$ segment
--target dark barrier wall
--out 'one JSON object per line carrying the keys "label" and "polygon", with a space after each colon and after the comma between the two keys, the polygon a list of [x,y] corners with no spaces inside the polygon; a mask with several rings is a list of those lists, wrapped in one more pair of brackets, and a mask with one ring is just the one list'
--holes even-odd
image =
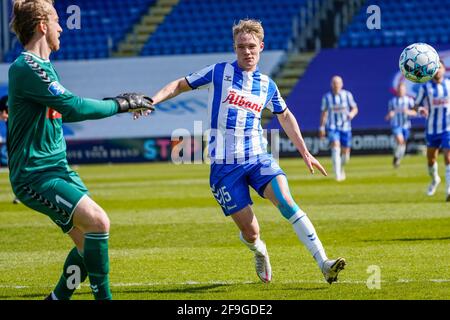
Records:
{"label": "dark barrier wall", "polygon": [[[175,163],[202,163],[206,159],[207,149],[206,139],[199,137],[178,138],[173,141],[170,137],[152,138],[118,139],[79,141],[67,141],[67,157],[70,164],[107,163],[147,162],[164,161],[171,161]],[[395,143],[390,129],[378,129],[366,130],[354,129],[352,143],[352,155],[379,154],[390,154]],[[278,141],[278,147],[270,150],[276,158],[281,157],[299,157],[299,153],[293,144],[283,132],[273,131],[280,136],[272,141]],[[305,131],[303,135],[308,148],[313,155],[320,156],[330,155],[329,142],[325,139],[319,139],[315,133]],[[412,133],[407,146],[407,153],[420,153],[424,151],[424,131],[416,128]],[[7,165],[6,146],[0,142],[0,167]],[[272,133],[268,132],[267,137],[270,143],[272,140]]]}
{"label": "dark barrier wall", "polygon": [[[323,95],[330,90],[330,80],[333,75],[339,75],[343,77],[344,83],[344,88],[352,92],[359,107],[359,114],[352,122],[352,128],[369,129],[389,128],[389,123],[383,120],[387,110],[388,100],[393,96],[391,91],[398,70],[398,59],[404,47],[394,48],[366,48],[324,49],[313,59],[303,77],[296,85],[286,101],[290,109],[296,117],[302,129],[306,131],[317,130],[319,126],[321,100]],[[280,129],[278,121],[274,118],[266,128],[270,129]],[[444,51],[450,49],[449,45],[444,46],[434,46],[440,54]],[[420,127],[425,123],[423,119],[413,120],[413,126]],[[409,86],[409,93],[418,86]]]}

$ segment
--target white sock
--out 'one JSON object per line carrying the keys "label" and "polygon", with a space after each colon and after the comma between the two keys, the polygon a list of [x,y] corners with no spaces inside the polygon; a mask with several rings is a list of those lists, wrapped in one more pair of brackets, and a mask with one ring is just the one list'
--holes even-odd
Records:
{"label": "white sock", "polygon": [[341,164],[343,168],[349,161],[350,159],[350,155],[349,153],[345,153],[341,155]]}
{"label": "white sock", "polygon": [[438,165],[436,161],[432,166],[428,166],[428,170],[429,174],[433,180],[434,181],[438,180]]}
{"label": "white sock", "polygon": [[291,222],[299,240],[305,245],[312,255],[321,269],[323,264],[327,259],[323,246],[317,234],[313,225],[307,215],[301,209],[288,220]]}
{"label": "white sock", "polygon": [[447,194],[450,194],[450,164],[446,165],[446,180]]}
{"label": "white sock", "polygon": [[400,145],[398,144],[397,143],[394,147],[394,156],[395,158],[399,158],[399,149]]}
{"label": "white sock", "polygon": [[265,255],[267,252],[266,246],[264,242],[258,237],[254,243],[251,243],[245,240],[242,234],[242,232],[240,232],[239,237],[242,243],[243,242],[251,251],[256,252],[262,255]]}
{"label": "white sock", "polygon": [[331,149],[332,162],[336,178],[340,177],[341,173],[341,164],[340,147],[336,147]]}
{"label": "white sock", "polygon": [[404,157],[406,150],[406,146],[407,145],[403,144],[399,146],[399,151],[398,158],[401,159]]}

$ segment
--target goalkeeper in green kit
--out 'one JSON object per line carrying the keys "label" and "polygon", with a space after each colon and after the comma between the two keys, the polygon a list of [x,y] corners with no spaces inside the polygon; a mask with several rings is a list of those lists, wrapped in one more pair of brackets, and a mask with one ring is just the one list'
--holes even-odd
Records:
{"label": "goalkeeper in green kit", "polygon": [[151,99],[135,93],[126,93],[113,98],[107,98],[102,101],[78,97],[62,86],[57,73],[49,60],[50,52],[59,50],[59,36],[62,31],[52,0],[15,0],[11,26],[25,50],[9,68],[9,111],[8,146],[11,184],[14,192],[21,202],[32,209],[45,214],[65,232],[71,237],[76,246],[68,253],[59,282],[46,300],[70,299],[76,287],[88,277],[95,299],[112,299],[109,283],[109,264],[108,243],[110,222],[104,210],[89,197],[89,193],[77,173],[71,170],[66,160],[66,145],[62,130],[62,123],[105,118],[121,112],[138,112],[146,110],[154,110]]}

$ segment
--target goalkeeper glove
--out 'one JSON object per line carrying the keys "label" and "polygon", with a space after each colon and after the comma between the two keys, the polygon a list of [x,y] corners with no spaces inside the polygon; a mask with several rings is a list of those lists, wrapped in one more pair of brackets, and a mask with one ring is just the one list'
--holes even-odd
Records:
{"label": "goalkeeper glove", "polygon": [[155,109],[153,105],[152,106],[153,101],[152,99],[142,94],[134,93],[124,93],[114,97],[109,97],[102,100],[115,100],[118,105],[119,109],[118,113],[131,112],[140,112],[148,110],[154,111]]}

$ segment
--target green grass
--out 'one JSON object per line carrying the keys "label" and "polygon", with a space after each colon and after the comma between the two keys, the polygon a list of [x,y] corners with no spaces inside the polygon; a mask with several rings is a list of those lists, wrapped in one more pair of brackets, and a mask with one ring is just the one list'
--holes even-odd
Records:
{"label": "green grass", "polygon": [[[107,212],[111,220],[110,242],[111,282],[114,299],[281,299],[286,300],[309,299],[450,299],[450,203],[444,202],[445,194],[443,182],[434,197],[427,197],[424,192],[429,182],[424,156],[407,156],[399,170],[392,169],[390,156],[353,157],[347,168],[347,181],[338,183],[331,177],[309,175],[301,159],[281,159],[281,165],[288,176],[292,194],[304,211],[308,213],[330,257],[344,256],[348,264],[336,284],[328,285],[307,250],[297,239],[291,227],[268,201],[260,198],[253,192],[254,208],[261,226],[262,238],[266,241],[271,257],[274,281],[269,285],[260,283],[255,273],[252,254],[239,242],[237,229],[230,218],[226,219],[210,193],[208,179],[209,169],[207,165],[140,164],[126,165],[82,166],[77,169],[95,199]],[[13,205],[7,173],[0,173],[0,299],[41,299],[49,293],[58,280],[64,260],[72,244],[48,218],[21,205]],[[374,265],[381,269],[380,289],[369,289],[365,283],[371,275],[367,270]],[[74,299],[93,299],[86,284],[75,294]],[[330,159],[324,157],[321,162],[331,171]],[[444,167],[440,164],[441,176]]]}

